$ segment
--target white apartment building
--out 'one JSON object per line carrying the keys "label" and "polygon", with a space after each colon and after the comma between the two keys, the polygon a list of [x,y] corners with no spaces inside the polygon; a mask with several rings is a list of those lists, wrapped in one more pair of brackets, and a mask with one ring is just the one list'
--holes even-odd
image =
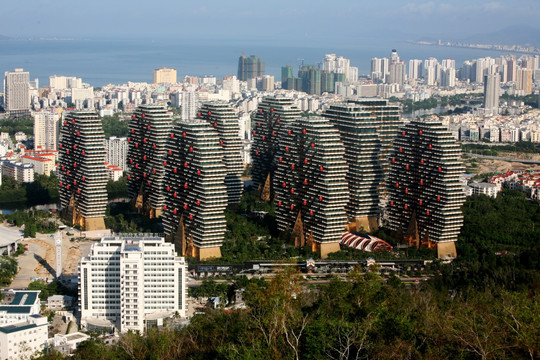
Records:
{"label": "white apartment building", "polygon": [[172,243],[165,242],[163,237],[153,234],[119,234],[102,238],[101,242],[93,244],[89,256],[82,259],[79,265],[79,307],[82,325],[89,329],[114,327],[117,331],[124,332],[131,330],[143,332],[150,327],[162,325],[164,319],[177,314],[184,317],[186,309],[186,279],[187,265],[183,257],[177,257]]}
{"label": "white apartment building", "polygon": [[105,160],[108,164],[116,166],[125,171],[127,170],[127,162],[128,142],[126,137],[118,138],[114,136],[104,140],[106,155]]}
{"label": "white apartment building", "polygon": [[19,182],[34,182],[34,167],[30,164],[24,164],[20,162],[16,162],[5,158],[1,158],[0,163],[2,163],[2,175],[4,175],[12,178]]}
{"label": "white apartment building", "polygon": [[43,350],[48,338],[48,323],[46,317],[39,315],[31,315],[27,320],[7,325],[0,326],[0,360],[6,360],[27,359],[37,352]]}
{"label": "white apartment building", "polygon": [[479,182],[481,183],[475,183],[469,184],[469,186],[472,190],[472,194],[484,194],[491,197],[496,197],[501,188],[493,184],[489,183]]}
{"label": "white apartment building", "polygon": [[183,91],[181,97],[181,117],[182,121],[191,121],[195,119],[199,105],[199,94],[194,91]]}
{"label": "white apartment building", "polygon": [[42,149],[57,150],[57,143],[59,128],[58,124],[59,118],[59,113],[54,109],[49,109],[51,110],[37,112],[33,113],[34,123],[34,149]]}

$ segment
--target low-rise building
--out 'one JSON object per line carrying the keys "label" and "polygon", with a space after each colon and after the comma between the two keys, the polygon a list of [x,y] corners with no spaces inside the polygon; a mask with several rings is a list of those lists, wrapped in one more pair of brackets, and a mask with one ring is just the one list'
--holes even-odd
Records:
{"label": "low-rise building", "polygon": [[16,291],[9,291],[5,293],[4,303],[0,307],[0,326],[18,322],[27,320],[31,316],[39,314],[40,308],[41,307],[39,297],[40,291]]}
{"label": "low-rise building", "polygon": [[0,159],[2,171],[2,175],[10,177],[14,179],[19,182],[34,182],[34,170],[33,165],[29,164],[25,164],[4,158]]}
{"label": "low-rise building", "polygon": [[23,359],[28,358],[37,352],[43,350],[48,338],[48,323],[46,317],[39,315],[31,315],[26,320],[7,325],[0,326],[0,360]]}
{"label": "low-rise building", "polygon": [[492,197],[496,197],[500,189],[497,185],[489,183],[483,182],[478,182],[480,183],[475,183],[469,184],[469,186],[472,190],[472,194],[483,194]]}
{"label": "low-rise building", "polygon": [[57,310],[71,308],[73,305],[73,297],[65,295],[52,295],[47,298],[47,308],[51,310]]}
{"label": "low-rise building", "polygon": [[32,165],[34,169],[34,173],[50,176],[50,172],[54,171],[55,164],[53,159],[37,156],[22,155],[21,158],[22,164],[27,164]]}
{"label": "low-rise building", "polygon": [[56,350],[57,351],[64,355],[70,355],[74,352],[81,342],[89,339],[90,337],[89,335],[79,332],[67,334],[56,334],[54,337],[47,340],[47,348]]}

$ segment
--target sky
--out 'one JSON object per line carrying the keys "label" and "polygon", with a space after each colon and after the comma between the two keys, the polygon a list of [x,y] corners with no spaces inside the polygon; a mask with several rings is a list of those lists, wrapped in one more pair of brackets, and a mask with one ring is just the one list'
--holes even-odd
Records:
{"label": "sky", "polygon": [[0,24],[0,35],[15,37],[112,38],[157,37],[163,38],[212,39],[220,41],[258,41],[262,42],[311,43],[339,41],[344,43],[371,39],[394,37],[404,40],[415,40],[427,38],[451,40],[465,38],[470,34],[493,32],[509,26],[527,24],[535,27],[540,17],[540,0],[509,0],[505,1],[479,0],[444,0],[440,1],[408,0],[274,0],[267,1],[247,0],[160,0],[144,1],[122,0],[30,0],[18,1],[2,0],[0,6],[2,17]]}

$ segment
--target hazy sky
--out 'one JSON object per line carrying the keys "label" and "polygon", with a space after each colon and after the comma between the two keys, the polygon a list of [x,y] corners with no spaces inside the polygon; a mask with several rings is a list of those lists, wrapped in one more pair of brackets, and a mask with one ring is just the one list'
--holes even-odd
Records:
{"label": "hazy sky", "polygon": [[422,37],[453,39],[472,34],[490,32],[514,25],[537,26],[540,15],[540,0],[509,0],[505,1],[477,0],[430,1],[418,0],[274,0],[267,1],[247,0],[172,0],[135,1],[131,0],[95,0],[91,1],[69,0],[1,0],[0,11],[2,18],[0,25],[0,34],[15,37],[55,36],[60,37],[168,37],[202,39],[212,38],[235,41],[259,39],[273,42],[284,38],[290,41],[326,41],[338,38],[342,41],[353,41],[367,37],[396,37],[413,40]]}

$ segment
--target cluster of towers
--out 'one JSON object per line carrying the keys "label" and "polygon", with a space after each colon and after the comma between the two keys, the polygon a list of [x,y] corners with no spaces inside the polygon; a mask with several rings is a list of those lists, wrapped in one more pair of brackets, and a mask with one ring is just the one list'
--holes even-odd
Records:
{"label": "cluster of towers", "polygon": [[[137,108],[129,122],[127,187],[132,204],[137,211],[150,217],[162,216],[166,237],[176,245],[176,249],[184,255],[195,256],[200,258],[219,257],[221,245],[226,228],[224,212],[226,206],[238,204],[244,186],[240,178],[243,168],[240,151],[241,147],[238,122],[232,108],[223,103],[210,103],[202,107],[195,121],[172,124],[172,117],[162,106],[144,105]],[[60,148],[60,188],[64,219],[87,230],[105,229],[104,218],[107,201],[103,143],[104,137],[100,118],[93,112],[73,112],[66,119],[61,130],[62,138]]]}
{"label": "cluster of towers", "polygon": [[[291,232],[291,241],[298,246],[310,245],[314,251],[320,251],[322,256],[338,250],[342,234],[346,231],[356,232],[377,230],[380,223],[384,222],[410,245],[438,248],[440,256],[455,255],[454,243],[463,221],[459,208],[464,200],[459,178],[463,169],[459,161],[460,149],[441,123],[415,121],[400,130],[401,125],[398,107],[382,99],[359,99],[329,106],[322,117],[298,118],[298,111],[289,98],[266,98],[259,107],[253,127],[252,179],[259,187],[262,198],[274,202],[279,230]],[[422,158],[418,169],[412,164],[406,166],[409,172],[398,169],[404,149],[410,154]],[[419,125],[428,136],[419,140],[412,136],[395,138],[399,131],[412,132],[411,127]],[[434,194],[440,201],[429,204],[428,218],[414,210],[419,206],[425,207],[429,200],[416,198]],[[406,200],[400,200],[393,185],[401,181],[401,190],[407,187]],[[412,222],[416,228],[415,242],[411,240],[409,228]],[[426,175],[428,160],[431,167],[435,166],[436,172]],[[412,187],[418,180],[425,184],[424,188]],[[428,139],[425,148],[419,143]]]}
{"label": "cluster of towers", "polygon": [[[460,209],[465,199],[459,179],[463,169],[460,159],[460,148],[439,121],[415,120],[401,128],[399,108],[381,99],[359,99],[331,105],[321,117],[302,118],[292,99],[281,97],[268,97],[262,101],[253,118],[252,179],[260,191],[261,198],[275,204],[278,229],[290,233],[292,243],[299,247],[307,246],[324,256],[339,249],[343,234],[347,231],[354,233],[377,230],[379,224],[384,223],[409,245],[436,248],[441,256],[455,256],[455,243],[463,220]],[[204,259],[218,257],[226,229],[225,207],[239,203],[243,188],[240,176],[243,170],[237,118],[231,107],[225,103],[209,103],[201,107],[194,121],[173,123],[171,116],[162,106],[142,105],[135,111],[129,124],[127,184],[132,204],[137,211],[150,217],[162,217],[166,236],[182,255]],[[64,218],[88,230],[104,229],[104,215],[107,202],[102,127],[96,114],[88,112],[74,112],[67,116],[62,125],[60,151],[60,190]]]}

